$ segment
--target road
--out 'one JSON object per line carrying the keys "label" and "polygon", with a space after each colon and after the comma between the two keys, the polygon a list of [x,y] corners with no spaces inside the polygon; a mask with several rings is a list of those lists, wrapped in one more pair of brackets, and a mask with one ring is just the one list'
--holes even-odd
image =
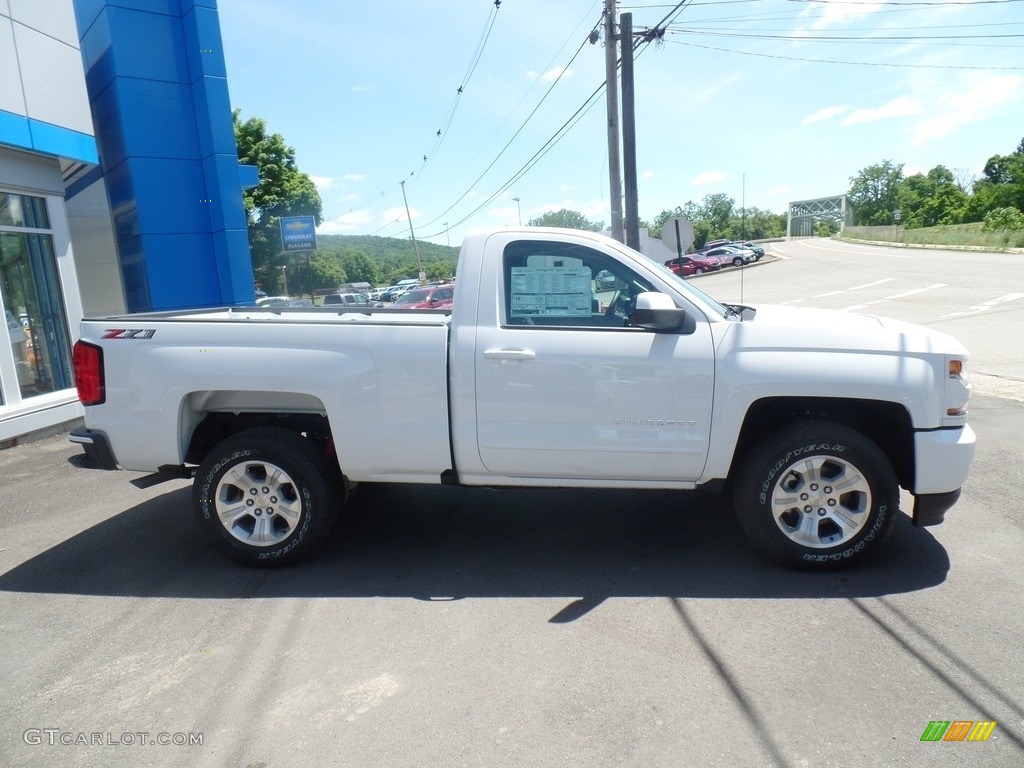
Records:
{"label": "road", "polygon": [[[902,519],[893,545],[858,569],[823,575],[781,570],[757,558],[720,497],[669,492],[503,491],[412,486],[364,487],[321,556],[298,567],[263,572],[234,566],[207,546],[190,514],[188,486],[179,481],[140,491],[126,483],[134,474],[75,471],[65,461],[76,450],[59,437],[0,452],[5,503],[0,508],[0,766],[738,766],[808,767],[959,766],[1004,768],[1024,764],[1024,522],[1019,511],[1024,482],[1018,436],[1024,432],[1024,401],[982,393],[971,402],[971,421],[979,436],[978,457],[962,498],[942,526],[917,531]],[[693,283],[727,300],[767,300],[844,308],[872,301],[871,311],[919,320],[962,337],[1019,331],[1024,302],[1012,298],[970,314],[942,317],[1010,294],[1018,273],[953,282],[946,258],[846,252],[844,244],[781,243],[779,261],[736,273],[709,276]],[[921,742],[929,722],[997,721],[986,742]],[[1021,344],[972,346],[975,372],[1008,379]]]}
{"label": "road", "polygon": [[721,300],[817,307],[883,315],[933,328],[956,336],[970,351],[976,391],[1024,399],[1024,343],[1007,343],[1024,338],[1024,254],[886,247],[819,239],[809,239],[770,244],[768,252],[781,260],[742,270],[729,269],[702,277],[695,285]]}

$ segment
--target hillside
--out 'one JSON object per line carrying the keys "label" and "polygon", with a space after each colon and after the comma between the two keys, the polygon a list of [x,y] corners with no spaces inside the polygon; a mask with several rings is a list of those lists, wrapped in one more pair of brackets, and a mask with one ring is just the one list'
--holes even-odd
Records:
{"label": "hillside", "polygon": [[[415,252],[412,241],[406,238],[381,237],[369,235],[317,235],[318,250],[352,250],[361,252],[379,265],[392,264],[398,262],[415,261]],[[459,248],[444,246],[428,242],[419,242],[419,251],[424,264],[440,261],[456,263]]]}

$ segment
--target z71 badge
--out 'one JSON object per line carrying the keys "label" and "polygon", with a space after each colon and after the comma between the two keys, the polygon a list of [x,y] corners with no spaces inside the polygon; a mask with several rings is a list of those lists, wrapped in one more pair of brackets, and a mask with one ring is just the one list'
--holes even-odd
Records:
{"label": "z71 badge", "polygon": [[151,339],[155,334],[155,329],[107,329],[103,332],[102,339]]}

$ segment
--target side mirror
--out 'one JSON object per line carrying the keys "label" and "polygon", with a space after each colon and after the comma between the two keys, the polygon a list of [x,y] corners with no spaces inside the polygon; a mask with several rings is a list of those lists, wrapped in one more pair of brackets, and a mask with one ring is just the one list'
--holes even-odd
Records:
{"label": "side mirror", "polygon": [[684,310],[676,307],[671,297],[666,294],[657,292],[642,292],[636,298],[635,308],[630,317],[631,325],[660,333],[677,332],[683,334],[690,334],[696,330],[696,323],[694,318]]}

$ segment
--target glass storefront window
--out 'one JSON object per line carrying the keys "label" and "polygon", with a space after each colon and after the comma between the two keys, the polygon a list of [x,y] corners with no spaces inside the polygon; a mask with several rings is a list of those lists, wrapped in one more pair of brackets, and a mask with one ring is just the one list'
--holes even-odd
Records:
{"label": "glass storefront window", "polygon": [[[49,225],[44,198],[0,193],[0,302],[4,311],[7,342],[11,345],[21,397],[26,398],[73,387],[68,327],[51,234],[46,232],[16,230],[48,230]],[[10,389],[11,383],[3,382]]]}

